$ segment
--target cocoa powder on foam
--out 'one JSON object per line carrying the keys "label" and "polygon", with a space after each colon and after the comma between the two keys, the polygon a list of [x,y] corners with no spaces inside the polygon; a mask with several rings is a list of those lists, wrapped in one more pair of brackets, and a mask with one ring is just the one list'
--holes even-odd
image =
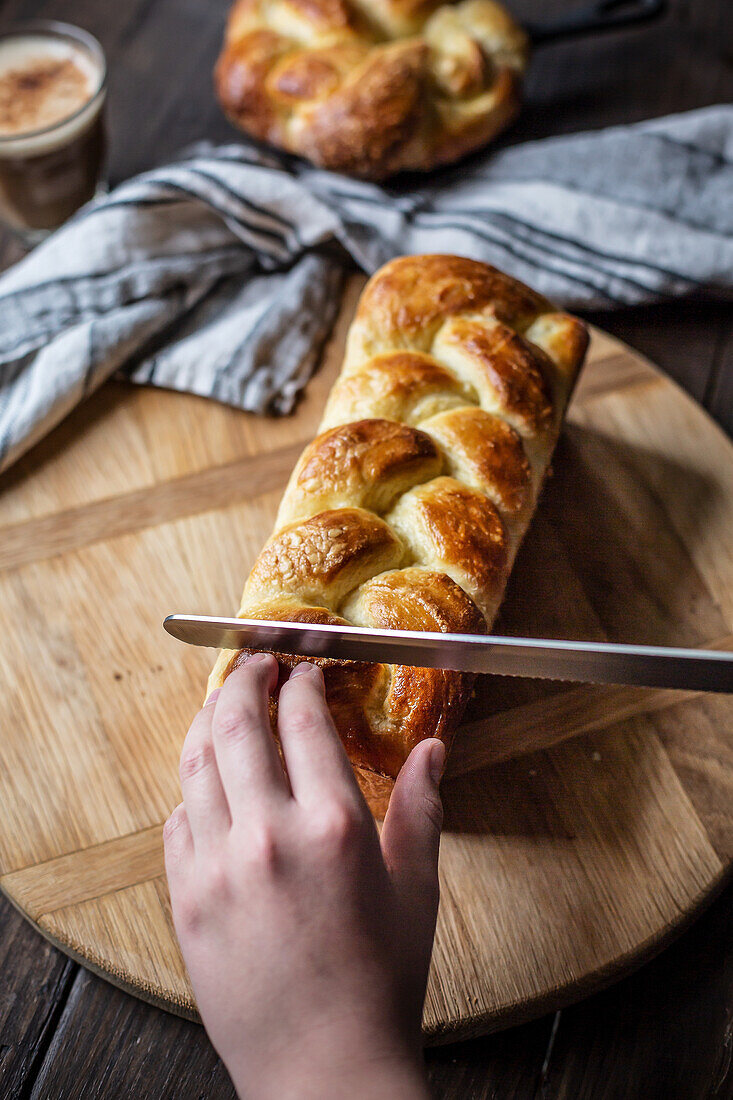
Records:
{"label": "cocoa powder on foam", "polygon": [[0,75],[0,135],[18,134],[44,128],[62,120],[81,108],[89,98],[90,88],[89,76],[78,67],[72,58],[58,58],[40,57],[24,64],[22,69],[9,69]]}

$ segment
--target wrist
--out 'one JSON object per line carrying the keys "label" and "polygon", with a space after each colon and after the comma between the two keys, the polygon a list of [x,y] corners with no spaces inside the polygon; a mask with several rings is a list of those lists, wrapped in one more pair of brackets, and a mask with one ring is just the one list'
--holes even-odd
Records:
{"label": "wrist", "polygon": [[228,1067],[238,1095],[243,1100],[342,1100],[346,1095],[351,1100],[384,1100],[384,1096],[394,1096],[404,1100],[428,1100],[429,1095],[421,1050],[400,1043],[352,1044],[348,1040],[324,1044],[314,1041],[300,1051],[294,1049],[284,1040],[277,1052],[272,1052],[266,1066],[241,1065]]}
{"label": "wrist", "polygon": [[287,1073],[275,1072],[271,1080],[253,1084],[248,1073],[240,1074],[240,1079],[232,1078],[239,1100],[342,1100],[347,1096],[352,1100],[384,1100],[385,1096],[398,1097],[402,1100],[429,1100],[429,1093],[423,1065],[417,1062],[385,1062],[375,1060],[363,1062],[346,1070],[342,1067],[319,1067],[310,1062],[305,1066],[289,1067]]}

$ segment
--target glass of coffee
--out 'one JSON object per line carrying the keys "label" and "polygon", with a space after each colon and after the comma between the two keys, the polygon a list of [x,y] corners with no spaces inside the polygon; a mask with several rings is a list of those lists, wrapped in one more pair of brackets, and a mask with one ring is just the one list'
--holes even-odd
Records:
{"label": "glass of coffee", "polygon": [[0,34],[0,218],[29,244],[38,243],[94,195],[100,185],[105,156],[104,104],[106,93],[106,65],[103,51],[96,39],[85,31],[63,23],[39,21],[25,24]]}

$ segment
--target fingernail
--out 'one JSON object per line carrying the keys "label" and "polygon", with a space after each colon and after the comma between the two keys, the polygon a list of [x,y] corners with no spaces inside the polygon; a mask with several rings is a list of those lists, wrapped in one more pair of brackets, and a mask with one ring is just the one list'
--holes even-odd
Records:
{"label": "fingernail", "polygon": [[429,765],[430,776],[434,784],[438,786],[441,779],[446,756],[446,751],[444,743],[436,739],[435,744],[431,747]]}
{"label": "fingernail", "polygon": [[317,666],[307,662],[301,662],[293,669],[290,675],[290,679],[311,671]]}
{"label": "fingernail", "polygon": [[249,665],[253,665],[261,663],[271,655],[268,653],[256,652],[248,656],[243,664]]}
{"label": "fingernail", "polygon": [[205,705],[209,705],[214,703],[218,697],[221,691],[221,688],[215,688],[211,693],[206,700]]}

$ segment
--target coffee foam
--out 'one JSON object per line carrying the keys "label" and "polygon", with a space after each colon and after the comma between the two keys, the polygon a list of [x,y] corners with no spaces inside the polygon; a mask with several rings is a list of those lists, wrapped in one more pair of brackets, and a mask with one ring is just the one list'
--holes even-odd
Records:
{"label": "coffee foam", "polygon": [[104,96],[99,94],[104,76],[102,64],[84,47],[61,37],[39,34],[27,34],[0,38],[0,156],[34,156],[44,154],[73,140],[93,122],[102,106]]}

